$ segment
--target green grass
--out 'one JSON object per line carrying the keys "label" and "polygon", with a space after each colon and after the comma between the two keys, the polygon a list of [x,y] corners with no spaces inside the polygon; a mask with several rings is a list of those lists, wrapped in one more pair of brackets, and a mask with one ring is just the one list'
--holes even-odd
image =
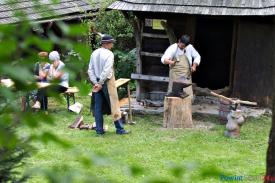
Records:
{"label": "green grass", "polygon": [[[75,114],[67,112],[65,104],[58,104],[52,101],[49,105],[49,113],[54,115],[55,124],[51,125],[43,124],[38,128],[34,130],[25,129],[22,133],[41,133],[43,130],[52,132],[72,144],[72,148],[62,148],[58,145],[54,143],[43,144],[39,142],[32,143],[36,148],[36,152],[29,158],[25,167],[25,172],[31,169],[44,168],[54,168],[56,172],[67,175],[71,175],[70,169],[73,169],[76,178],[74,182],[79,182],[84,181],[85,177],[91,180],[93,176],[114,182],[124,182],[131,183],[148,181],[154,179],[170,182],[201,182],[205,183],[228,182],[233,181],[222,181],[219,175],[243,176],[243,182],[262,182],[261,179],[265,172],[265,160],[268,136],[271,123],[271,117],[262,117],[259,119],[248,119],[241,129],[241,137],[237,139],[230,139],[223,136],[224,126],[218,124],[218,120],[214,117],[206,117],[194,116],[196,120],[208,122],[215,124],[213,129],[185,129],[169,130],[161,128],[162,120],[162,116],[135,116],[134,120],[137,124],[132,126],[126,125],[126,129],[131,130],[132,134],[123,136],[116,135],[110,117],[105,117],[105,123],[109,125],[109,131],[103,136],[96,136],[95,131],[77,130],[69,129],[67,126],[73,122],[76,116]],[[89,113],[90,98],[82,98],[81,103],[84,104],[84,123],[91,123],[95,120]],[[27,182],[47,182],[47,180],[41,175],[35,175]],[[91,157],[91,162],[83,157]],[[175,175],[179,172],[179,178]]]}

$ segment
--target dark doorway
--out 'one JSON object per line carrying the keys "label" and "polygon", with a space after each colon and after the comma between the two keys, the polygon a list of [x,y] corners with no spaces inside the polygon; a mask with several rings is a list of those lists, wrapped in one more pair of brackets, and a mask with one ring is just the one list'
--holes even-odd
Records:
{"label": "dark doorway", "polygon": [[233,21],[224,19],[214,18],[198,18],[197,21],[195,41],[195,47],[199,52],[201,54],[202,60],[197,72],[193,74],[193,82],[202,87],[207,87],[211,89],[216,89],[223,88],[229,85],[230,75],[230,69],[231,55],[232,43]]}

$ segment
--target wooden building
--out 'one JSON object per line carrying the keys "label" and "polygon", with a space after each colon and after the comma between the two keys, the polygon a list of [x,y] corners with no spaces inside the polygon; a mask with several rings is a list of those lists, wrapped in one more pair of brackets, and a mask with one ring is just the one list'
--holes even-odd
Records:
{"label": "wooden building", "polygon": [[136,73],[132,73],[132,78],[137,80],[137,96],[138,100],[149,99],[154,99],[152,94],[162,94],[166,92],[167,86],[169,68],[160,62],[160,58],[166,49],[171,43],[168,38],[167,33],[160,24],[161,21],[171,27],[177,38],[184,34],[190,34],[192,43],[201,55],[202,60],[197,72],[193,74],[193,82],[200,87],[206,87],[212,89],[219,89],[228,86],[232,97],[237,97],[246,100],[257,101],[260,105],[265,106],[271,105],[272,84],[272,66],[274,61],[274,52],[275,48],[273,38],[274,34],[275,0],[203,0],[199,1],[193,0],[119,0],[109,6],[110,9],[121,10],[127,18],[136,16],[135,31],[137,47],[137,66]]}
{"label": "wooden building", "polygon": [[0,24],[14,24],[22,21],[22,17],[16,16],[16,13],[21,11],[24,12],[28,20],[32,22],[51,22],[61,20],[72,20],[82,18],[93,17],[94,13],[98,11],[100,5],[99,1],[92,3],[88,0],[60,0],[55,2],[51,0],[45,0],[41,1],[33,0],[20,0],[14,1],[4,0],[0,0]]}
{"label": "wooden building", "polygon": [[[46,0],[41,1],[33,0],[22,0],[12,1],[0,0],[0,25],[3,24],[15,25],[25,20],[26,19],[35,25],[36,24],[41,26],[33,26],[33,33],[41,35],[43,37],[47,37],[49,32],[50,31],[54,32],[57,36],[62,37],[62,32],[59,27],[56,23],[60,21],[70,24],[76,24],[80,23],[84,19],[90,19],[95,17],[96,13],[100,7],[100,0],[94,0],[93,1],[87,0],[58,0],[60,1]],[[17,15],[24,12],[25,17],[19,16]]]}

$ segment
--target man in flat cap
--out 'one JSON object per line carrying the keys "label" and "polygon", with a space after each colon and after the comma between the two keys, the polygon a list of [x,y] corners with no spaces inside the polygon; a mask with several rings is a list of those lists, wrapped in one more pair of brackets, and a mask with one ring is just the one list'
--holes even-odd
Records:
{"label": "man in flat cap", "polygon": [[[193,99],[193,93],[192,86],[190,86],[192,83],[191,74],[197,70],[197,66],[200,64],[201,58],[200,54],[197,51],[190,42],[190,36],[188,35],[183,35],[179,38],[178,42],[171,45],[167,48],[164,54],[161,59],[162,64],[169,64],[170,68],[169,73],[169,77],[168,96],[178,96],[182,98],[189,96]],[[178,92],[181,90],[181,93]]]}
{"label": "man in flat cap", "polygon": [[114,55],[111,50],[113,46],[114,40],[111,35],[103,35],[101,42],[101,47],[97,49],[91,54],[89,66],[88,71],[89,78],[93,85],[92,104],[92,110],[95,118],[96,126],[96,133],[100,135],[104,134],[105,132],[103,128],[103,114],[112,114],[113,121],[116,128],[116,133],[121,135],[130,133],[125,130],[122,123],[121,114],[117,92],[115,84],[115,79],[113,67],[114,61]]}

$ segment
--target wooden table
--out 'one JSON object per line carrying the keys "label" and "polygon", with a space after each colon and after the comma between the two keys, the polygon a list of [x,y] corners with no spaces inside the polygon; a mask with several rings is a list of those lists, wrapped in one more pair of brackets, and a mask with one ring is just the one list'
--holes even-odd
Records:
{"label": "wooden table", "polygon": [[[74,104],[75,102],[75,93],[78,93],[79,91],[80,90],[76,87],[69,87],[64,93],[66,96],[68,112],[69,111],[70,101],[70,97],[74,98],[73,99]],[[1,79],[0,81],[1,85],[6,86],[4,87],[10,88],[14,86],[14,82],[10,79]],[[25,97],[25,99],[22,99],[22,104],[24,100],[24,104],[25,103],[23,108],[24,108],[25,111],[28,108],[30,108],[30,97],[29,92]],[[39,89],[49,87],[51,84],[52,83],[42,82],[36,82],[37,88]],[[31,82],[28,84],[32,84]]]}

